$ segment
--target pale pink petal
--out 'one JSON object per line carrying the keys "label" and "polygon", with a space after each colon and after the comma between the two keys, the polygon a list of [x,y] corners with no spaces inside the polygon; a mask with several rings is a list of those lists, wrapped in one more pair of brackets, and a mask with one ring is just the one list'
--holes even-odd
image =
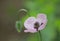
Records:
{"label": "pale pink petal", "polygon": [[36,29],[30,29],[28,30],[24,30],[24,32],[28,32],[33,33],[37,32]]}
{"label": "pale pink petal", "polygon": [[37,19],[40,19],[42,21],[46,19],[48,17],[44,14],[42,13],[37,15]]}
{"label": "pale pink petal", "polygon": [[24,30],[24,32],[29,32],[29,30]]}
{"label": "pale pink petal", "polygon": [[37,29],[39,30],[43,30],[45,27],[47,23],[47,20],[42,22],[43,24]]}
{"label": "pale pink petal", "polygon": [[[38,23],[39,21],[40,27],[37,29],[40,30],[44,29],[47,23],[47,18],[45,14],[38,14],[37,17]],[[43,23],[42,25],[40,24]]]}
{"label": "pale pink petal", "polygon": [[28,29],[34,29],[34,24],[36,21],[35,17],[29,17],[24,23],[25,28]]}

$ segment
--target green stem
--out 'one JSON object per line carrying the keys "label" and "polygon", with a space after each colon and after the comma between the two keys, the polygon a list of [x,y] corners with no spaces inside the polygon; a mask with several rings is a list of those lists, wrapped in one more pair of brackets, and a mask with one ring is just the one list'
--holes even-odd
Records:
{"label": "green stem", "polygon": [[41,31],[39,31],[39,36],[40,34],[39,38],[40,36],[40,41],[42,41],[42,38]]}

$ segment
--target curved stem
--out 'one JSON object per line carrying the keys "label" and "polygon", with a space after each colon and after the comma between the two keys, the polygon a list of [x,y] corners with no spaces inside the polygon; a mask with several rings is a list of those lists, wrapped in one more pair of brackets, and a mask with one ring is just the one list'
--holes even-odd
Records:
{"label": "curved stem", "polygon": [[40,34],[39,38],[40,36],[40,41],[42,41],[42,38],[41,31],[39,31],[39,36]]}

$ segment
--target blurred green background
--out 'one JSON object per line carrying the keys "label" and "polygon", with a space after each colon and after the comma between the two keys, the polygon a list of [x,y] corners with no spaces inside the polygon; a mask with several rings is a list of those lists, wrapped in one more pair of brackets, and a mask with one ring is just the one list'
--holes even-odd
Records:
{"label": "blurred green background", "polygon": [[[37,14],[40,13],[45,13],[47,15],[48,21],[47,25],[45,29],[41,31],[42,39],[42,41],[60,41],[60,0],[0,0],[0,41],[40,41],[41,39],[41,37],[40,37],[38,32],[33,34],[31,33],[24,33],[24,32],[20,30],[22,32],[18,32],[15,26],[16,26],[15,23],[16,25],[16,21],[21,21],[21,24],[23,24],[25,20],[29,17],[28,15],[36,17]],[[25,12],[17,12],[21,9],[27,9],[28,12],[27,13]],[[17,28],[18,28],[18,27],[17,26]]]}

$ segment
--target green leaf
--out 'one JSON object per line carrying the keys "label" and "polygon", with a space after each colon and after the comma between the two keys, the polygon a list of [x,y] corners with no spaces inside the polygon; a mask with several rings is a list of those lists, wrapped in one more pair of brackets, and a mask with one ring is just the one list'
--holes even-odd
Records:
{"label": "green leaf", "polygon": [[16,21],[16,28],[18,32],[21,32],[22,28],[22,26],[23,26],[21,21]]}

